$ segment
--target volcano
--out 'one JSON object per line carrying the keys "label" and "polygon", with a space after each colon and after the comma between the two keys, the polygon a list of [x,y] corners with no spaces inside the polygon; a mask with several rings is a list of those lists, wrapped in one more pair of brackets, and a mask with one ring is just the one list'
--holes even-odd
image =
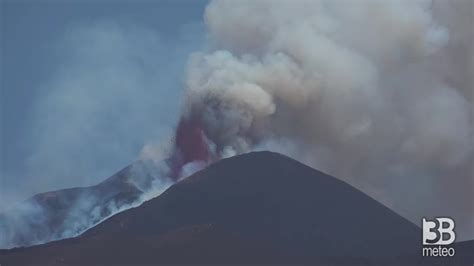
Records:
{"label": "volcano", "polygon": [[[7,265],[52,265],[125,264],[129,265],[168,263],[320,263],[324,265],[399,265],[414,264],[433,265],[433,261],[426,261],[419,257],[421,250],[421,231],[417,226],[351,186],[339,180],[282,155],[269,152],[254,152],[221,160],[175,184],[159,196],[136,207],[115,215],[76,238],[62,240],[38,246],[0,251],[0,263]],[[462,247],[467,251],[471,250],[472,242]],[[449,265],[450,261],[443,261],[444,265]],[[456,261],[453,265],[464,265]],[[457,258],[464,258],[462,253]]]}

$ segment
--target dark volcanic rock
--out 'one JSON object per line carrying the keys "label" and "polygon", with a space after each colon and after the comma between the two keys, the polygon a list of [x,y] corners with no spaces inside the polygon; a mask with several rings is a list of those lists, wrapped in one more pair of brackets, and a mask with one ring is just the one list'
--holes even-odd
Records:
{"label": "dark volcanic rock", "polygon": [[[29,264],[119,264],[188,263],[316,263],[323,265],[405,265],[422,264],[433,265],[433,261],[424,261],[418,256],[421,252],[421,232],[418,227],[366,195],[343,182],[291,159],[275,153],[257,152],[222,160],[178,183],[159,196],[137,207],[115,215],[77,238],[55,242],[35,247],[0,252],[0,262],[6,265]],[[443,266],[452,262],[446,260]]]}

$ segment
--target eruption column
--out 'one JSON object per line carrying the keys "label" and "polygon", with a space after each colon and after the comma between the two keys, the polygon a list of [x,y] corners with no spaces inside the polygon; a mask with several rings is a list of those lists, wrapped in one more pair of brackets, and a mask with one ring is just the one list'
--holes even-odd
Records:
{"label": "eruption column", "polygon": [[182,117],[176,130],[175,141],[175,151],[171,158],[171,178],[175,181],[179,178],[183,167],[187,164],[193,162],[203,162],[207,163],[211,161],[213,156],[206,136],[203,129],[202,123],[194,117]]}

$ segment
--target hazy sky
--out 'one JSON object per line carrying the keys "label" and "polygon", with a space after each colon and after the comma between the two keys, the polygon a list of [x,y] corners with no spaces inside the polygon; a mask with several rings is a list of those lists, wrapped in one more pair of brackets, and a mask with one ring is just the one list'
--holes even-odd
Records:
{"label": "hazy sky", "polygon": [[9,202],[19,200],[41,191],[67,187],[93,184],[109,176],[135,159],[143,144],[169,131],[173,124],[178,111],[183,71],[188,54],[201,46],[205,37],[202,16],[207,1],[88,1],[58,0],[10,1],[1,0],[1,29],[1,108],[0,209]]}

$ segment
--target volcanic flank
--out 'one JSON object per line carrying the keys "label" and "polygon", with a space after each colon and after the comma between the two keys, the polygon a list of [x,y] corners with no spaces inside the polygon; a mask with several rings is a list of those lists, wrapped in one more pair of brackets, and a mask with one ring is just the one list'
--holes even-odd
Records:
{"label": "volcanic flank", "polygon": [[108,263],[112,264],[175,263],[307,262],[326,261],[347,264],[374,262],[391,262],[408,260],[422,263],[415,254],[419,254],[421,233],[418,227],[354,188],[345,183],[293,160],[275,153],[259,152],[246,154],[222,160],[174,185],[162,194],[138,207],[127,210],[112,217],[78,237],[29,248],[22,248],[0,252],[0,262],[5,265],[34,264],[87,264]]}
{"label": "volcanic flank", "polygon": [[[183,117],[177,127],[175,133],[175,140],[169,157],[159,162],[153,162],[145,160],[138,160],[95,186],[72,188],[37,194],[4,213],[0,213],[0,248],[9,248],[35,245],[61,239],[73,237],[83,232],[109,216],[123,210],[140,204],[151,197],[158,195],[171,184],[191,173],[204,167],[218,158],[213,153],[202,127],[202,123],[195,117]],[[188,170],[190,164],[192,169]]]}
{"label": "volcanic flank", "polygon": [[[73,237],[83,232],[112,214],[140,203],[145,199],[145,188],[152,189],[156,173],[147,168],[145,161],[138,161],[123,169],[95,186],[72,188],[42,193],[36,195],[15,206],[10,210],[0,214],[0,248],[9,248],[35,245],[65,238]],[[162,184],[167,187],[166,183]]]}
{"label": "volcanic flank", "polygon": [[138,160],[95,186],[71,188],[37,194],[4,213],[0,213],[0,248],[9,248],[41,244],[52,241],[76,236],[111,215],[123,210],[140,204],[151,197],[156,196],[173,183],[184,177],[203,168],[218,158],[204,132],[201,120],[197,116],[183,117],[176,128],[174,142],[169,157],[157,162],[152,162],[146,159]]}

